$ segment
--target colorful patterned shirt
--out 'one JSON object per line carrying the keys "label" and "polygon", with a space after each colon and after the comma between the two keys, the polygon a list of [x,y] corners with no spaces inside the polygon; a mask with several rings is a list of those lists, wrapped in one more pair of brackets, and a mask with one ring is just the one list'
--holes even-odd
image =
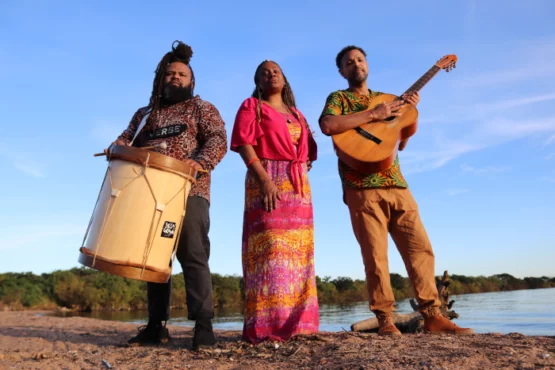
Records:
{"label": "colorful patterned shirt", "polygon": [[292,139],[294,145],[297,146],[299,142],[301,135],[302,131],[302,127],[301,124],[294,115],[290,114],[281,114],[285,117],[284,118],[288,120],[288,126],[287,126]]}
{"label": "colorful patterned shirt", "polygon": [[[189,196],[200,196],[210,201],[210,192],[211,172],[222,159],[227,151],[227,136],[224,123],[217,109],[209,102],[202,100],[197,96],[188,100],[164,107],[160,110],[155,132],[146,133],[144,128],[132,145],[148,146],[166,142],[168,148],[164,149],[158,148],[153,150],[182,161],[192,159],[198,162],[209,173],[198,173],[196,182],[191,188]],[[131,142],[143,117],[148,113],[148,107],[143,107],[138,110],[133,117],[128,127],[119,138],[128,144]]]}
{"label": "colorful patterned shirt", "polygon": [[[407,188],[408,186],[400,170],[399,160],[397,156],[392,166],[385,170],[378,173],[369,174],[365,174],[355,170],[340,160],[338,161],[339,173],[343,185],[352,188],[359,189],[391,187]],[[373,98],[381,94],[380,92],[374,92],[369,90],[370,95],[364,95],[343,90],[338,90],[329,95],[322,113],[320,119],[326,115],[347,115],[367,110]]]}

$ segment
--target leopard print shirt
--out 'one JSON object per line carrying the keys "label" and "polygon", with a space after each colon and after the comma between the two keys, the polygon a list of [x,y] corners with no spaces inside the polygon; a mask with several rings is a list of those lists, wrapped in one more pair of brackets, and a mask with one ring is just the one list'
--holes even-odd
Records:
{"label": "leopard print shirt", "polygon": [[[159,153],[181,160],[192,159],[198,162],[209,173],[198,173],[197,181],[191,188],[189,196],[200,196],[210,201],[210,194],[211,172],[222,159],[227,151],[227,136],[224,122],[221,117],[218,110],[210,103],[195,96],[194,98],[162,108],[159,113],[159,118],[154,132],[141,132],[133,142],[133,146],[149,146],[158,144],[166,141],[167,149],[152,149]],[[148,112],[148,107],[143,107],[138,110],[133,117],[128,127],[118,138],[128,144],[132,141],[142,119]]]}

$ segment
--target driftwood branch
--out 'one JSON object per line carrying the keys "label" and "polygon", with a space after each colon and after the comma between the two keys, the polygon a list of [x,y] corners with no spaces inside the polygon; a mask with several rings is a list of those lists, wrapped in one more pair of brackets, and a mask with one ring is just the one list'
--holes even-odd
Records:
{"label": "driftwood branch", "polygon": [[[413,333],[422,329],[423,321],[422,315],[420,314],[418,306],[414,299],[410,299],[410,304],[415,312],[407,314],[399,314],[393,313],[393,320],[398,329],[402,332],[407,333]],[[448,271],[444,271],[442,278],[436,280],[436,286],[438,290],[439,299],[441,303],[440,310],[443,315],[451,320],[460,316],[454,311],[450,311],[455,301],[453,300],[449,301],[449,296],[448,287],[450,284]],[[351,330],[357,332],[367,331],[372,332],[377,331],[378,327],[378,322],[376,318],[371,318],[369,319],[363,320],[351,325]]]}
{"label": "driftwood branch", "polygon": [[[419,321],[423,319],[419,312],[414,312],[409,314],[398,314],[394,313],[392,314],[394,322],[398,329],[402,332],[415,332],[420,325]],[[356,323],[351,326],[351,330],[355,332],[377,331],[378,327],[378,322],[376,318],[371,318]]]}

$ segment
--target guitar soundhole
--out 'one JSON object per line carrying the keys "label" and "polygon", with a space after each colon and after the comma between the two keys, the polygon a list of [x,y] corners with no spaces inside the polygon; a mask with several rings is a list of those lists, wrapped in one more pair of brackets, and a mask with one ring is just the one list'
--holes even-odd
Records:
{"label": "guitar soundhole", "polygon": [[387,118],[383,121],[391,121],[395,119],[397,117],[393,116],[391,116]]}

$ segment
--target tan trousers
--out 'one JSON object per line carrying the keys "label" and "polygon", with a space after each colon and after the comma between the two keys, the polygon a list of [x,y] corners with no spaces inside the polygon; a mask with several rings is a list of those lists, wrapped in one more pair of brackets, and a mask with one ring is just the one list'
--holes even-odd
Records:
{"label": "tan trousers", "polygon": [[349,209],[354,233],[360,245],[366,274],[366,280],[370,303],[370,310],[376,313],[383,312],[392,312],[394,308],[394,296],[391,288],[388,261],[388,232],[390,233],[404,261],[413,290],[420,309],[440,305],[437,289],[435,283],[434,256],[430,241],[420,218],[417,205],[409,189],[393,188],[357,190],[345,188],[345,199]]}

